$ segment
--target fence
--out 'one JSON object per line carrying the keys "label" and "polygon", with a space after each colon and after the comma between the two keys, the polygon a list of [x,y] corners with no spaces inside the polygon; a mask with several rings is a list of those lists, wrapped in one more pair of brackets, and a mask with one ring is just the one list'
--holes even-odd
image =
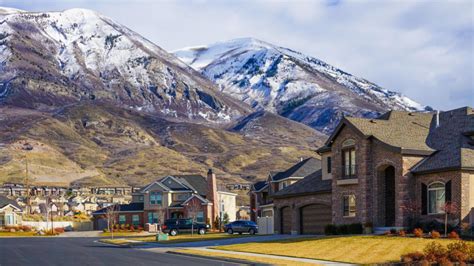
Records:
{"label": "fence", "polygon": [[261,235],[270,234],[274,234],[274,221],[273,216],[269,217],[261,217],[257,218],[258,232],[258,234],[263,234]]}
{"label": "fence", "polygon": [[93,230],[93,223],[91,222],[81,222],[65,221],[61,221],[53,222],[53,226],[50,222],[38,221],[22,221],[22,225],[27,225],[40,229],[51,229],[51,225],[55,228],[59,228],[72,229],[76,231],[89,231]]}

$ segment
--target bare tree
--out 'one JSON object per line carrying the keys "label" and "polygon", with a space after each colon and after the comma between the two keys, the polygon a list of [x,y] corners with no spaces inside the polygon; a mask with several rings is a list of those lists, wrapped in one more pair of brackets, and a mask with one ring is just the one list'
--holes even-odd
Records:
{"label": "bare tree", "polygon": [[455,202],[451,202],[449,201],[445,203],[443,207],[443,210],[445,214],[444,229],[444,233],[445,237],[447,236],[448,226],[448,219],[450,214],[455,214],[459,212],[459,208],[457,204]]}
{"label": "bare tree", "polygon": [[187,215],[188,213],[188,218],[191,218],[192,220],[191,232],[193,237],[194,231],[194,224],[195,224],[198,212],[201,211],[201,205],[198,201],[194,200],[190,200],[186,205]]}
{"label": "bare tree", "polygon": [[416,218],[419,213],[421,213],[421,207],[416,200],[406,200],[401,206],[401,208],[404,212],[408,214],[409,220],[409,225],[410,227],[414,227],[416,224]]}
{"label": "bare tree", "polygon": [[162,232],[162,226],[165,220],[164,218],[165,214],[165,208],[161,205],[159,205],[155,212],[157,214],[158,218],[158,233],[161,234]]}
{"label": "bare tree", "polygon": [[108,231],[111,232],[111,236],[112,238],[114,237],[113,233],[114,229],[114,226],[116,222],[116,218],[120,209],[120,207],[117,203],[106,208],[105,217],[106,215]]}

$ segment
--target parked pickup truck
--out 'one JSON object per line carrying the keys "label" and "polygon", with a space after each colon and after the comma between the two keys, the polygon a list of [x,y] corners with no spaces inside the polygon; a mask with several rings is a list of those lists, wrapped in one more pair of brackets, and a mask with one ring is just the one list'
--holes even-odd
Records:
{"label": "parked pickup truck", "polygon": [[175,236],[180,233],[189,232],[193,231],[196,232],[201,235],[206,233],[207,231],[210,227],[208,224],[195,222],[194,225],[192,219],[167,219],[162,227],[162,232],[167,233],[172,236]]}

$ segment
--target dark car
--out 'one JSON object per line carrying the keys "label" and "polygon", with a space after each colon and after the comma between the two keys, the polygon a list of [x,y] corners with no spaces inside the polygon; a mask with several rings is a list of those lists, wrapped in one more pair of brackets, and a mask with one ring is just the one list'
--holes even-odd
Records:
{"label": "dark car", "polygon": [[241,234],[243,233],[256,234],[258,231],[258,227],[256,223],[252,221],[242,220],[240,221],[235,221],[228,224],[224,226],[225,231],[230,234],[237,233]]}
{"label": "dark car", "polygon": [[162,232],[167,233],[172,236],[174,236],[180,233],[189,232],[193,231],[196,232],[201,235],[206,233],[208,228],[210,226],[204,223],[194,222],[194,225],[192,219],[167,219],[162,227]]}

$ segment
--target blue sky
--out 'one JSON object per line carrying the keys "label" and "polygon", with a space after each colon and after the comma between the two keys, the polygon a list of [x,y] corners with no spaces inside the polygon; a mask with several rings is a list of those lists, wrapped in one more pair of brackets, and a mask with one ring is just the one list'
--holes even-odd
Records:
{"label": "blue sky", "polygon": [[77,7],[95,10],[136,31],[165,49],[171,50],[241,37],[253,37],[311,55],[355,75],[362,77],[388,89],[401,92],[419,102],[444,110],[474,104],[474,1],[407,1],[366,1],[362,0],[354,1],[335,0],[325,1],[294,0],[282,1],[210,1],[206,0],[170,1],[75,0],[53,1],[22,1],[0,0],[0,5],[34,11],[54,11]]}

